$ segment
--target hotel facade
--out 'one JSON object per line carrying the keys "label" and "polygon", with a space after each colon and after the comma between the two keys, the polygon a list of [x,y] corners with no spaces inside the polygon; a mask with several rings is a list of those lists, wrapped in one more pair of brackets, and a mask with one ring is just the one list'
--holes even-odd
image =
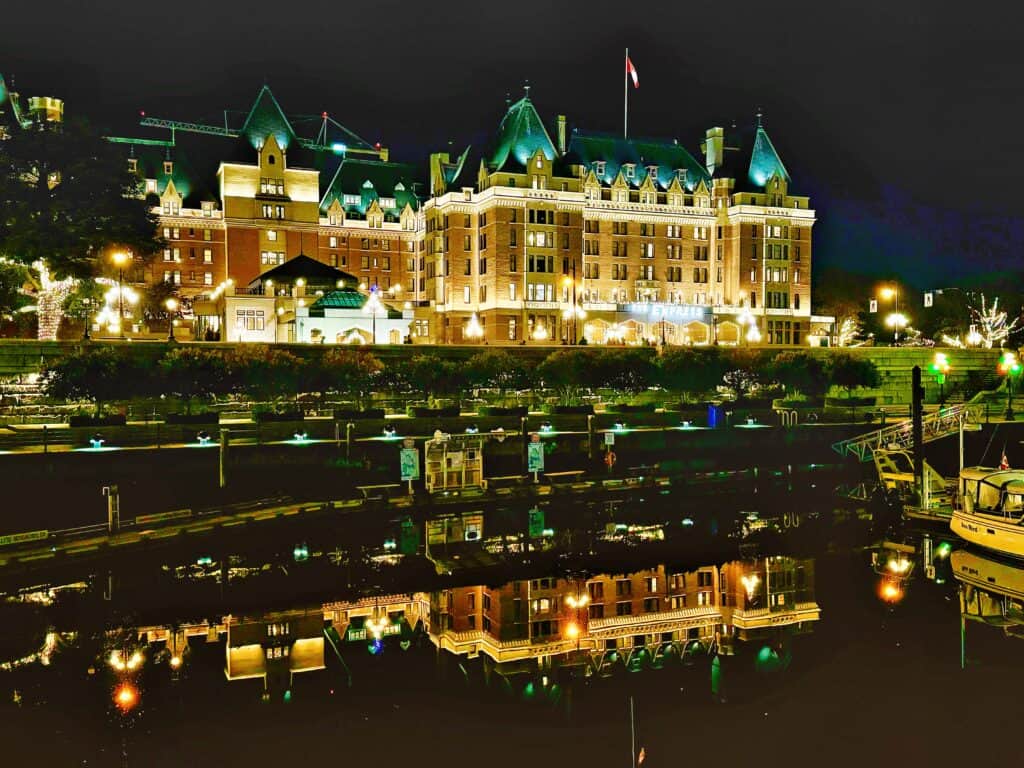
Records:
{"label": "hotel facade", "polygon": [[[317,120],[289,118],[266,85],[242,118],[212,126],[144,116],[142,125],[170,138],[110,137],[125,147],[126,161],[158,215],[166,247],[149,262],[138,258],[126,274],[137,283],[173,283],[198,339],[299,341],[461,344],[693,344],[797,346],[828,343],[833,319],[811,313],[812,234],[816,216],[808,198],[799,194],[759,115],[749,127],[709,127],[694,154],[680,143],[598,134],[572,126],[564,115],[546,123],[527,94],[507,107],[493,138],[484,147],[431,154],[425,164],[393,162],[386,147],[365,141],[324,114]],[[303,255],[338,271],[337,287],[350,293],[332,297],[329,288],[307,293],[300,284],[277,285],[260,277]],[[353,320],[343,331],[299,327],[300,315],[319,316],[342,300]],[[408,325],[381,338],[369,329],[376,314],[407,319]],[[246,306],[247,296],[264,298],[259,308]]]}

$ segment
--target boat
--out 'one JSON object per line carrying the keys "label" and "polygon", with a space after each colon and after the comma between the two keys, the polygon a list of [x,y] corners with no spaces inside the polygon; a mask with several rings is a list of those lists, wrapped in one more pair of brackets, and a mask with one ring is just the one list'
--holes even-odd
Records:
{"label": "boat", "polygon": [[950,521],[950,530],[966,541],[998,553],[1024,559],[1024,470],[1016,470],[980,467],[968,467],[961,470],[959,477],[956,497]]}

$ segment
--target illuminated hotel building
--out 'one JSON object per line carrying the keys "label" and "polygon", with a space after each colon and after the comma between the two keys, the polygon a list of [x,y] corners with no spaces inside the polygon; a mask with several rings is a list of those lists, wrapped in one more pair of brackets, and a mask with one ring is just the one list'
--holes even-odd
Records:
{"label": "illuminated hotel building", "polygon": [[[708,128],[696,156],[676,141],[631,139],[586,132],[559,116],[549,131],[528,95],[509,105],[491,145],[430,156],[427,167],[391,162],[387,150],[358,138],[323,114],[319,120],[288,118],[265,85],[247,113],[218,127],[144,117],[143,125],[171,130],[171,140],[115,139],[127,144],[128,160],[160,216],[167,247],[142,278],[175,283],[184,297],[258,290],[258,276],[302,254],[351,275],[357,289],[376,290],[396,309],[409,314],[408,340],[423,343],[553,344],[558,342],[803,345],[821,343],[830,333],[831,319],[811,315],[812,232],[816,217],[808,198],[797,193],[759,114],[751,127]],[[188,142],[200,142],[218,161],[207,186],[188,166]],[[271,337],[286,341],[299,337],[276,328]]]}
{"label": "illuminated hotel building", "polygon": [[593,343],[638,342],[803,345],[827,335],[830,319],[812,317],[810,294],[812,228],[816,218],[807,198],[790,190],[791,179],[759,116],[751,131],[713,127],[706,132],[700,161],[678,143],[600,135],[574,129],[559,115],[552,137],[528,95],[508,107],[494,143],[474,166],[468,155],[433,154],[430,167],[431,196],[425,204],[427,294],[438,312],[438,341],[461,342],[474,313],[491,344],[586,340]]}

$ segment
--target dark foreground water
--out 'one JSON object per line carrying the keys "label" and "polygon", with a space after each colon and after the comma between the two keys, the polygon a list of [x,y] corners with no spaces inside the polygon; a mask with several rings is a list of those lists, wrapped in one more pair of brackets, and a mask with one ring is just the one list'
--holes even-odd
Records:
{"label": "dark foreground water", "polygon": [[5,765],[75,766],[376,765],[635,765],[642,749],[644,765],[991,765],[1019,763],[1024,569],[965,549],[940,529],[880,536],[858,510],[838,508],[830,492],[809,487],[706,498],[698,504],[667,496],[577,509],[544,509],[544,520],[524,509],[475,510],[428,529],[393,521],[341,542],[326,530],[286,530],[258,542],[207,542],[171,550],[10,593],[0,616],[0,731]]}

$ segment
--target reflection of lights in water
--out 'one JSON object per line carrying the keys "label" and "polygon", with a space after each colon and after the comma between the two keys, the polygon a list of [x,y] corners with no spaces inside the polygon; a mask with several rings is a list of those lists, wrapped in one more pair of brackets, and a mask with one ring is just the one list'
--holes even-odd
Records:
{"label": "reflection of lights in water", "polygon": [[756,574],[748,574],[741,577],[741,582],[746,592],[747,599],[753,599],[753,597],[756,592],[760,582],[760,577]]}
{"label": "reflection of lights in water", "polygon": [[893,558],[889,560],[887,566],[890,571],[897,574],[905,574],[909,569],[911,565],[911,562],[905,558],[901,557],[899,558]]}
{"label": "reflection of lights in water", "polygon": [[0,663],[0,671],[9,671],[15,668],[30,664],[38,663],[44,666],[48,666],[57,647],[58,634],[52,632],[48,632],[45,637],[43,646],[37,651],[24,657]]}
{"label": "reflection of lights in water", "polygon": [[904,593],[899,583],[893,580],[887,579],[881,583],[879,590],[880,597],[885,601],[891,603],[895,603],[901,600]]}
{"label": "reflection of lights in water", "polygon": [[124,683],[115,690],[114,700],[117,705],[123,712],[127,712],[134,707],[138,700],[138,692],[133,686],[127,683]]}

